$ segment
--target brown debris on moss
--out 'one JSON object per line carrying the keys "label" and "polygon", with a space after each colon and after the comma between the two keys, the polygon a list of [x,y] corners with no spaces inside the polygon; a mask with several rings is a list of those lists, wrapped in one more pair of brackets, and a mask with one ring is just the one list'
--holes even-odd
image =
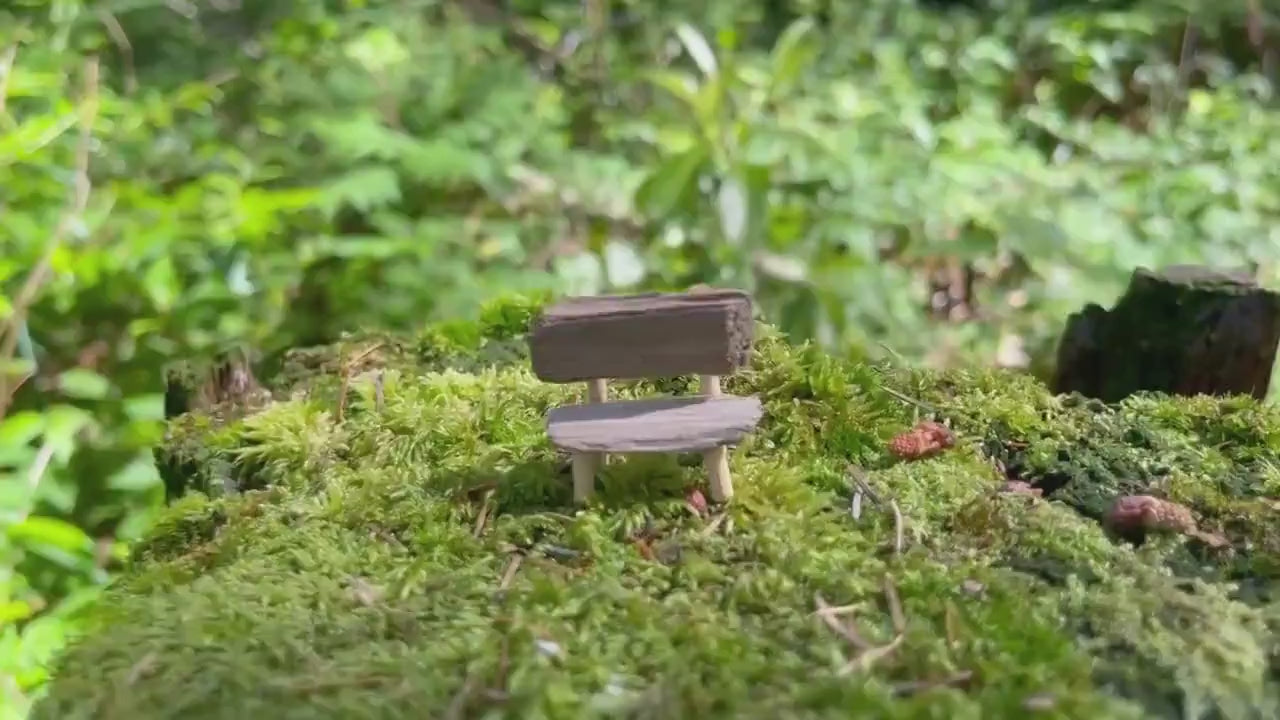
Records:
{"label": "brown debris on moss", "polygon": [[894,437],[889,444],[889,451],[897,457],[907,460],[917,460],[935,456],[954,446],[955,439],[950,429],[940,423],[929,421],[921,421],[910,430]]}
{"label": "brown debris on moss", "polygon": [[1169,532],[1187,534],[1197,531],[1196,521],[1190,510],[1183,505],[1149,495],[1127,495],[1117,498],[1105,520],[1107,526],[1124,535],[1142,535],[1148,532]]}

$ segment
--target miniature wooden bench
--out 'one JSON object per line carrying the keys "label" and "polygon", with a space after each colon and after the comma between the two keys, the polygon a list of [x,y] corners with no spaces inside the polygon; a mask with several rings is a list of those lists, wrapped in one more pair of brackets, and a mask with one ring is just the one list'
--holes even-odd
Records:
{"label": "miniature wooden bench", "polygon": [[[755,427],[763,414],[759,398],[723,395],[720,380],[748,363],[754,334],[751,297],[740,291],[708,290],[699,292],[570,298],[544,311],[528,335],[533,371],[541,380],[556,383],[586,382],[587,403],[555,408],[547,416],[548,434],[553,444],[572,453],[575,502],[585,502],[593,493],[595,476],[609,452],[702,452],[713,500],[726,501],[733,493],[726,446],[737,442]],[[662,378],[687,374],[700,375],[699,395],[607,402],[607,381]]]}

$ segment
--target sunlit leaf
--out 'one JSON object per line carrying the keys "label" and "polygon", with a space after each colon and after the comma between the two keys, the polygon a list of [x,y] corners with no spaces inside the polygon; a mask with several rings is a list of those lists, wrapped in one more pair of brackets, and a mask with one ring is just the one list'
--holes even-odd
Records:
{"label": "sunlit leaf", "polygon": [[85,532],[70,522],[51,517],[33,516],[6,528],[6,534],[10,540],[26,545],[43,545],[74,553],[92,551],[93,541]]}
{"label": "sunlit leaf", "polygon": [[789,92],[795,82],[810,66],[820,50],[820,46],[813,34],[815,26],[812,20],[806,17],[798,19],[789,25],[781,34],[773,49],[771,60],[772,68],[770,93],[776,97]]}
{"label": "sunlit leaf", "polygon": [[697,67],[708,77],[715,76],[718,72],[718,64],[715,51],[711,47],[704,35],[690,24],[681,22],[675,29],[677,37]]}
{"label": "sunlit leaf", "polygon": [[735,177],[726,177],[722,183],[717,198],[717,208],[719,215],[721,230],[726,240],[735,245],[742,242],[747,232],[750,208],[747,190]]}
{"label": "sunlit leaf", "polygon": [[127,492],[135,492],[155,487],[159,485],[161,481],[154,460],[150,452],[144,452],[108,477],[106,486],[112,489]]}
{"label": "sunlit leaf", "polygon": [[107,379],[98,373],[84,368],[73,368],[58,374],[58,389],[65,395],[79,399],[96,400],[106,397],[111,392],[111,384]]}

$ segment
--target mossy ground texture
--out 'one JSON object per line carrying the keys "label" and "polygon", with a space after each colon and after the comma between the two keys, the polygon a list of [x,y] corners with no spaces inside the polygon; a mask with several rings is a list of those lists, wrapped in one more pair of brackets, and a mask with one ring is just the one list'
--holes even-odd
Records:
{"label": "mossy ground texture", "polygon": [[[65,657],[36,720],[184,719],[657,718],[1280,718],[1280,501],[1280,412],[1247,399],[1135,397],[1116,406],[1050,395],[1033,379],[1001,372],[934,373],[867,364],[789,345],[763,327],[751,369],[727,381],[727,392],[759,394],[766,408],[761,426],[731,457],[737,497],[699,514],[685,497],[704,482],[698,459],[640,455],[613,459],[589,509],[573,509],[567,459],[548,444],[543,417],[554,405],[581,400],[582,387],[542,384],[530,374],[520,336],[537,304],[504,301],[487,308],[480,324],[432,327],[412,341],[355,337],[340,347],[294,354],[277,375],[277,402],[238,416],[186,416],[173,422],[165,471],[191,486],[142,545],[96,617],[95,628]],[[1191,507],[1200,528],[1230,540],[1228,548],[1176,534],[1149,535],[1139,544],[1110,535],[1100,520],[1118,495],[1165,497]],[[885,449],[891,438],[926,417],[950,423],[957,444],[938,457],[903,463]],[[684,391],[690,378],[617,385],[620,396]],[[1045,497],[997,492],[1009,477],[1037,485]],[[854,474],[873,490],[853,517]]]}

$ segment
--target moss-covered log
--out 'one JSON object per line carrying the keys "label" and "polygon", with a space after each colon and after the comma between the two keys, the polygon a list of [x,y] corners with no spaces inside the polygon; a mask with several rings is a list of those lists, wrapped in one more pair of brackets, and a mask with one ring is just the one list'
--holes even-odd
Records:
{"label": "moss-covered log", "polygon": [[[386,346],[374,365],[331,361],[314,349],[285,364],[295,392],[246,417],[213,421],[186,417],[170,451],[185,454],[201,476],[228,476],[177,503],[136,550],[128,573],[96,611],[94,629],[69,652],[35,713],[36,720],[545,718],[1267,718],[1280,716],[1280,412],[1249,399],[1133,397],[1115,406],[1052,394],[1025,376],[977,371],[939,374],[870,366],[791,346],[763,327],[751,369],[728,381],[727,392],[760,395],[766,414],[756,432],[735,452],[738,494],[728,507],[706,509],[697,459],[631,455],[608,465],[591,508],[575,511],[566,461],[548,444],[543,418],[580,389],[537,382],[519,350],[529,305],[500,304],[479,325],[430,329],[417,339]],[[1151,496],[1186,509],[1196,526],[1126,536],[1110,533],[1104,521],[1119,497]],[[925,418],[949,421],[956,443],[929,459],[898,461],[889,440]],[[672,389],[689,381],[646,382],[618,388],[622,396]],[[330,350],[330,359],[367,347],[362,338]]]}
{"label": "moss-covered log", "polygon": [[1280,338],[1280,293],[1259,287],[1250,276],[1191,266],[1177,266],[1158,273],[1142,269],[1135,271],[1127,291],[1111,311],[1092,304],[1070,318],[1059,345],[1053,389],[1058,393],[1076,392],[1112,403],[1139,391],[1163,392],[1188,396],[1198,394],[1218,395],[1247,394],[1261,399],[1266,396]]}

